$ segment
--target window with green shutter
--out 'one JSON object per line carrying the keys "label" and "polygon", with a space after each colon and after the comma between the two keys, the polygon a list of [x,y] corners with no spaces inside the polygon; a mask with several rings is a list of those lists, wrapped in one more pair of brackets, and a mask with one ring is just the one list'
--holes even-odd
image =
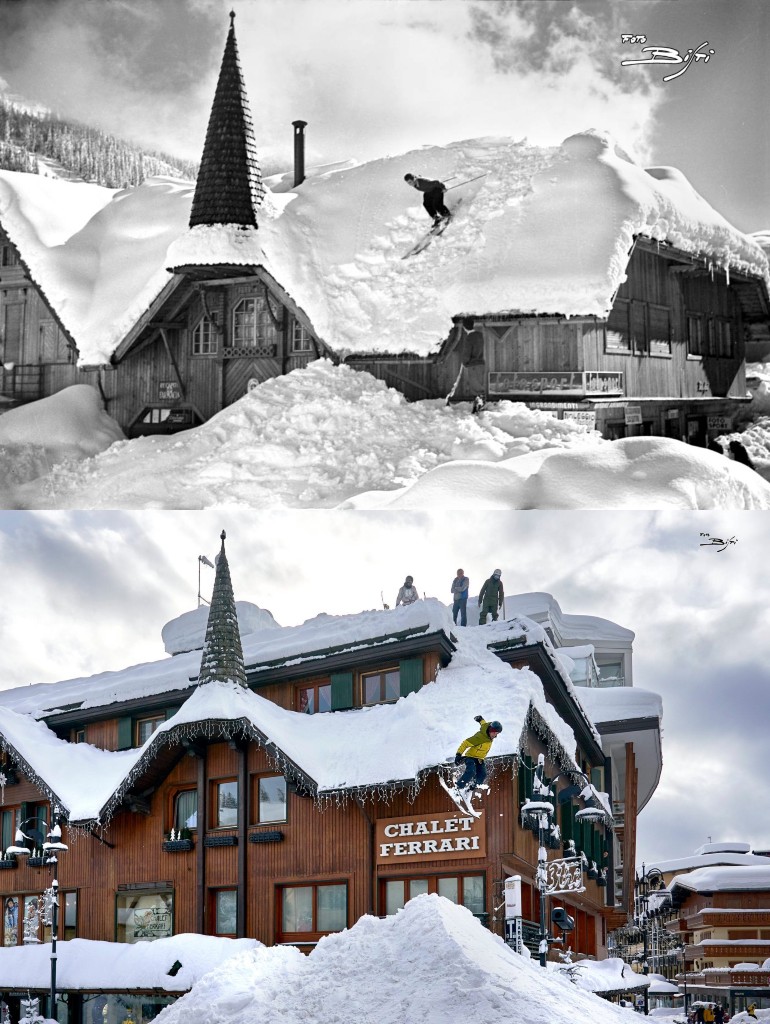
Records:
{"label": "window with green shutter", "polygon": [[562,839],[565,844],[570,840],[575,840],[575,819],[574,817],[575,809],[570,799],[561,804],[560,825]]}
{"label": "window with green shutter", "polygon": [[118,736],[117,749],[120,750],[130,749],[133,745],[133,724],[131,716],[118,718]]}
{"label": "window with green shutter", "polygon": [[517,768],[518,786],[518,797],[520,806],[531,796],[533,787],[533,774],[532,770],[533,764],[531,757],[528,755],[524,755],[520,758],[523,763],[519,763]]}
{"label": "window with green shutter", "polygon": [[421,658],[402,659],[399,664],[400,680],[400,695],[405,696],[421,689],[423,682],[423,663]]}
{"label": "window with green shutter", "polygon": [[352,672],[344,672],[342,673],[332,673],[331,678],[331,703],[332,711],[347,709],[353,707],[353,676]]}

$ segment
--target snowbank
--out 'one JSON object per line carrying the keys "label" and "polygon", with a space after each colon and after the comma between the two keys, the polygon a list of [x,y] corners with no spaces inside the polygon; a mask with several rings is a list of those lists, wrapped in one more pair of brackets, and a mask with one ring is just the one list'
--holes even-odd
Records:
{"label": "snowbank", "polygon": [[[263,945],[255,939],[234,939],[193,934],[180,934],[150,942],[123,943],[78,939],[57,942],[57,983],[59,990],[128,992],[132,990],[157,990],[170,992],[185,992],[209,972],[221,970],[230,958],[254,952]],[[51,945],[47,944],[3,948],[0,958],[0,989],[50,989]],[[168,972],[177,960],[183,965],[173,977]]]}
{"label": "snowbank", "polygon": [[[601,994],[642,991],[647,987],[652,985],[652,976],[647,977],[635,973],[630,966],[619,957],[609,957],[601,961],[581,960],[574,963],[564,964],[549,962],[549,970],[566,977],[581,990]],[[677,991],[676,985],[673,990]]]}
{"label": "snowbank", "polygon": [[416,482],[397,491],[363,493],[341,505],[345,508],[368,509],[422,509],[436,507],[472,508],[476,510],[539,509],[770,509],[770,485],[751,469],[707,449],[694,447],[668,438],[638,437],[604,443],[599,449],[563,451],[544,450],[494,464],[452,462],[425,473]]}
{"label": "snowbank", "polygon": [[514,1021],[518,1024],[605,1024],[628,1020],[628,1012],[580,989],[565,979],[512,952],[500,938],[486,929],[465,909],[435,895],[422,895],[410,901],[401,912],[382,920],[366,915],[349,930],[323,938],[307,958],[292,947],[272,947],[237,956],[204,978],[187,994],[156,1017],[157,1024],[204,1024],[226,1020],[230,1024],[248,1024],[261,1019],[279,1020],[284,1024],[339,1024],[342,1020],[364,1024],[445,1024],[449,1021]]}
{"label": "snowbank", "polygon": [[0,416],[0,446],[34,445],[52,450],[57,460],[70,456],[81,458],[94,455],[108,448],[112,443],[125,437],[118,423],[104,411],[103,402],[97,390],[89,385],[82,384],[72,386],[39,401],[8,410]]}

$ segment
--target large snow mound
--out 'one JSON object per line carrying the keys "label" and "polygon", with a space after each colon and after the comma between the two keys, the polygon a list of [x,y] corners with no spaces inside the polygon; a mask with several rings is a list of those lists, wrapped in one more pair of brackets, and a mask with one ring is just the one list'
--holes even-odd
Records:
{"label": "large snow mound", "polygon": [[362,509],[425,509],[435,507],[453,507],[479,510],[548,509],[770,509],[770,486],[758,473],[715,452],[666,438],[640,437],[607,442],[596,450],[543,450],[493,464],[452,462],[425,473],[414,483],[397,491],[363,493],[345,503],[343,507]]}
{"label": "large snow mound", "polygon": [[560,976],[513,952],[500,938],[483,927],[468,910],[436,895],[422,895],[410,901],[398,914],[382,920],[365,915],[349,930],[324,937],[306,958],[293,947],[270,947],[235,957],[197,983],[190,992],[156,1017],[158,1024],[208,1024],[212,1021],[246,1024],[262,1019],[280,1020],[284,1024],[338,1024],[344,1020],[364,1024],[446,1024],[450,1021],[498,1021],[512,1024],[607,1024],[628,1019],[628,1011],[581,990]]}
{"label": "large snow mound", "polygon": [[39,401],[11,409],[0,416],[0,445],[33,445],[53,448],[60,459],[66,450],[82,458],[103,451],[115,441],[126,438],[117,422],[105,412],[103,402],[97,390],[89,385],[81,384],[72,386]]}
{"label": "large snow mound", "polygon": [[[165,624],[162,629],[161,635],[166,653],[173,655],[203,649],[209,614],[209,605],[202,605],[197,608],[186,612]],[[236,610],[241,637],[250,634],[281,628],[269,611],[247,601],[236,601]]]}
{"label": "large snow mound", "polygon": [[[768,261],[759,243],[731,226],[674,168],[640,168],[605,132],[590,130],[569,137],[558,149],[539,148],[510,138],[480,138],[422,149],[353,166],[346,164],[312,174],[292,193],[264,197],[257,231],[243,232],[228,226],[186,232],[194,185],[161,176],[120,192],[0,171],[0,220],[77,343],[82,363],[104,363],[170,278],[167,268],[187,260],[261,263],[309,317],[317,334],[338,353],[377,351],[430,354],[447,338],[454,314],[526,311],[605,316],[624,273],[636,234],[667,242],[718,265],[766,278]],[[407,172],[448,181],[447,203],[456,215],[444,234],[416,258],[401,259],[429,225],[419,194],[403,182]],[[75,216],[64,218],[61,211],[72,201],[78,206]]]}

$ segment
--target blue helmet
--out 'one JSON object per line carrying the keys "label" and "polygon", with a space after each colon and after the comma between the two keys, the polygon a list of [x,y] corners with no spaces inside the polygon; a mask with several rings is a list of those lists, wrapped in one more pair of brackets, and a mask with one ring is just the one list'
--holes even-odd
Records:
{"label": "blue helmet", "polygon": [[502,726],[500,722],[496,721],[491,721],[493,722],[489,723],[487,731],[489,732],[494,731],[498,733],[502,733]]}

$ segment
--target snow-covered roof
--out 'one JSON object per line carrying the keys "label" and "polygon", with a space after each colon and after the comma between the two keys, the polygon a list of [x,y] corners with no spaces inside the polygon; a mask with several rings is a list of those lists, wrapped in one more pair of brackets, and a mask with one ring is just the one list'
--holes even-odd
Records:
{"label": "snow-covered roof", "polygon": [[281,1020],[282,1024],[336,1024],[341,1020],[385,1024],[434,1024],[450,1021],[546,1021],[550,1024],[573,1024],[577,1021],[604,1024],[626,1020],[629,1012],[576,986],[557,972],[540,968],[537,961],[519,955],[471,915],[470,911],[432,893],[412,898],[401,911],[382,920],[365,914],[350,929],[325,936],[306,957],[296,947],[278,946],[262,948],[230,960],[157,1017],[158,1024],[205,1024],[226,1019],[229,1024],[248,1024],[261,1019]]}
{"label": "snow-covered roof", "polygon": [[672,881],[670,889],[680,888],[692,890],[696,892],[770,890],[770,859],[764,858],[765,863],[760,865],[756,864],[737,866],[712,866],[699,868],[691,872],[679,874]]}
{"label": "snow-covered roof", "polygon": [[[386,611],[379,609],[338,616],[322,613],[297,626],[263,629],[246,635],[243,631],[253,621],[250,616],[242,626],[242,644],[246,668],[257,670],[289,659],[296,663],[321,657],[321,653],[332,647],[339,651],[358,649],[371,643],[400,635],[443,632],[448,636],[453,625],[449,608],[434,598]],[[201,661],[200,651],[194,650],[162,660],[138,665],[115,671],[49,684],[37,684],[0,691],[0,704],[21,713],[41,717],[59,710],[76,708],[84,710],[189,688],[198,677]]]}
{"label": "snow-covered roof", "polygon": [[[222,969],[225,962],[234,956],[264,948],[256,939],[238,939],[192,934],[180,934],[148,942],[124,943],[78,939],[57,942],[57,984],[60,991],[87,991],[126,992],[134,990],[158,990],[175,993],[186,992],[201,978],[209,972]],[[0,958],[0,989],[49,990],[51,980],[51,944],[46,943],[3,948]],[[182,964],[173,977],[168,973],[177,960]]]}
{"label": "snow-covered roof", "polygon": [[551,594],[544,592],[531,592],[506,596],[506,606],[516,613],[530,617],[545,625],[553,625],[556,631],[563,641],[575,641],[578,647],[587,644],[596,647],[608,642],[625,644],[630,646],[635,636],[634,632],[610,620],[595,616],[570,614],[563,612],[558,602]]}
{"label": "snow-covered roof", "polygon": [[341,790],[367,789],[385,785],[419,786],[421,775],[452,758],[462,737],[474,733],[476,714],[502,721],[505,729],[495,742],[492,757],[509,759],[520,750],[535,713],[562,768],[576,768],[574,733],[546,700],[541,681],[531,670],[512,669],[488,649],[485,631],[465,631],[452,662],[437,674],[437,681],[391,704],[380,704],[336,714],[305,715],[282,707],[239,685],[215,682],[196,688],[175,715],[160,726],[142,748],[119,752],[106,752],[86,744],[70,744],[57,738],[44,724],[27,715],[3,710],[0,739],[22,758],[22,770],[40,784],[73,822],[98,819],[111,809],[167,743],[200,734],[230,736],[238,729],[264,745],[280,766],[291,766],[319,796]]}
{"label": "snow-covered roof", "polygon": [[650,718],[661,720],[663,712],[662,699],[657,693],[632,687],[601,687],[597,688],[579,687],[576,696],[593,722],[600,726],[604,723]]}
{"label": "snow-covered roof", "polygon": [[[306,314],[320,338],[338,353],[389,352],[436,353],[449,332],[453,315],[526,312],[606,316],[623,278],[636,234],[661,241],[716,264],[767,279],[768,261],[758,242],[734,228],[674,168],[641,168],[601,130],[572,135],[557,149],[544,149],[507,138],[483,138],[430,147],[353,166],[347,164],[311,173],[295,191],[266,195],[260,209],[258,230],[238,231],[228,225],[187,230],[193,185],[168,178],[154,178],[133,189],[95,192],[90,212],[78,191],[98,188],[0,171],[0,221],[77,343],[84,363],[106,362],[124,336],[171,279],[167,266],[220,263],[262,265]],[[448,181],[447,202],[456,215],[442,237],[417,257],[401,259],[429,223],[417,194],[402,180],[407,171]],[[68,204],[63,188],[83,206],[73,223],[62,223],[57,211]],[[52,214],[61,229],[52,233],[44,228]]]}
{"label": "snow-covered roof", "polygon": [[681,873],[706,867],[729,866],[761,866],[770,864],[770,859],[749,852],[750,848],[748,844],[732,844],[736,846],[745,847],[745,852],[732,852],[729,848],[729,843],[717,850],[702,853],[698,851],[688,856],[661,861],[657,861],[652,865],[664,873]]}
{"label": "snow-covered roof", "polygon": [[556,973],[568,977],[577,988],[605,996],[619,994],[626,992],[640,992],[651,985],[651,978],[635,973],[631,967],[619,957],[609,957],[602,960],[581,960],[574,963],[561,963],[549,962],[547,967]]}

